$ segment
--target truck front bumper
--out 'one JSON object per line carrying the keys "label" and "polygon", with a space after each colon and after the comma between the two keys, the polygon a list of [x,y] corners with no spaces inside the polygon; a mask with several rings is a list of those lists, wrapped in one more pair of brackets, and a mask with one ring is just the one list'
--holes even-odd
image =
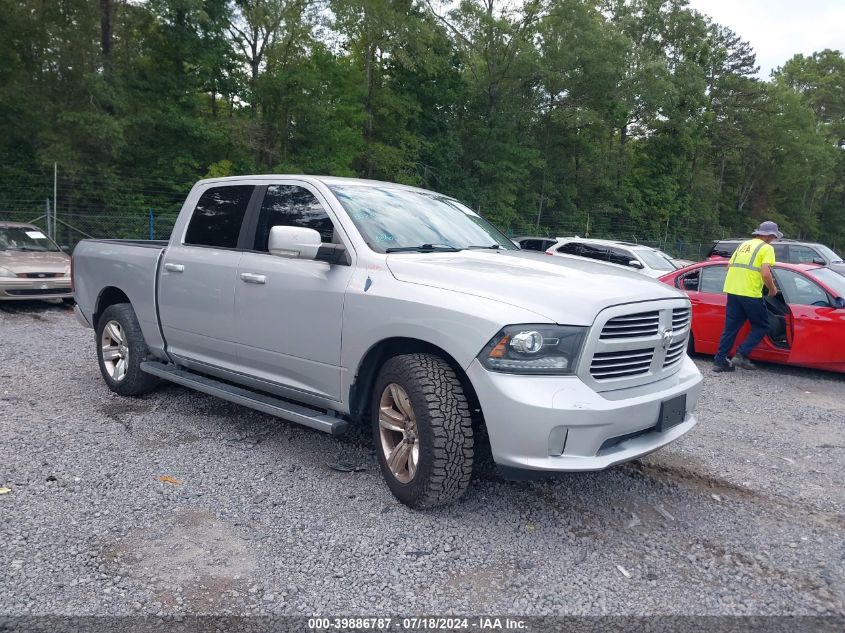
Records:
{"label": "truck front bumper", "polygon": [[[681,437],[698,423],[694,413],[701,390],[702,377],[692,360],[685,356],[679,371],[668,377],[649,384],[599,393],[587,386],[576,376],[524,376],[491,372],[474,359],[467,372],[477,394],[484,417],[495,462],[507,471],[514,469],[543,472],[599,470],[646,455]],[[657,429],[662,403],[682,395],[686,395],[686,414],[681,422],[661,432]]]}
{"label": "truck front bumper", "polygon": [[70,285],[70,276],[65,277],[43,278],[28,278],[0,277],[0,300],[33,300],[63,298],[73,297]]}

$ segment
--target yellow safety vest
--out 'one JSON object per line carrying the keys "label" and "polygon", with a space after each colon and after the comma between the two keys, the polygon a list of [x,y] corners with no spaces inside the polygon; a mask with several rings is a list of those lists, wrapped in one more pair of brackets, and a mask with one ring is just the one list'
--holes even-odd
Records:
{"label": "yellow safety vest", "polygon": [[775,255],[773,247],[762,240],[755,238],[741,243],[730,259],[729,266],[724,286],[724,293],[755,298],[762,298],[763,280],[761,272],[763,264],[775,265]]}

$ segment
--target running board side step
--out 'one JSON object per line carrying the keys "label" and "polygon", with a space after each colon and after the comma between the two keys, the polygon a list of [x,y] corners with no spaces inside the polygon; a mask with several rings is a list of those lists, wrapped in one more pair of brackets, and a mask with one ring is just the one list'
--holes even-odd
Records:
{"label": "running board side step", "polygon": [[141,362],[140,367],[142,371],[183,386],[244,406],[321,431],[334,435],[338,435],[346,431],[347,423],[344,419],[265,394],[257,392],[221,381],[171,365],[153,361]]}

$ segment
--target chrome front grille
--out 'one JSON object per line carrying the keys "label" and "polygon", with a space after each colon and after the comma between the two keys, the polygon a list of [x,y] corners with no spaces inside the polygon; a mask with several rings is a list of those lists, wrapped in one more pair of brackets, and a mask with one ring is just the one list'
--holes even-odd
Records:
{"label": "chrome front grille", "polygon": [[666,351],[666,353],[663,364],[663,369],[668,368],[680,362],[685,352],[687,343],[686,337],[682,340],[678,340],[671,344]]}
{"label": "chrome front grille", "polygon": [[590,370],[591,375],[597,380],[604,380],[634,376],[649,373],[654,355],[654,348],[643,348],[643,349],[614,352],[601,352],[594,354]]}
{"label": "chrome front grille", "polygon": [[685,355],[692,314],[690,303],[683,299],[666,299],[649,302],[614,306],[603,311],[599,316],[589,334],[582,357],[586,362],[582,364],[579,375],[597,391],[606,391],[640,385],[666,378],[679,370]]}
{"label": "chrome front grille", "polygon": [[657,335],[660,323],[660,315],[659,311],[651,311],[649,312],[643,312],[622,316],[612,318],[606,323],[601,332],[600,339],[605,340],[628,338],[644,338]]}
{"label": "chrome front grille", "polygon": [[691,308],[674,308],[672,314],[672,331],[679,331],[685,328],[689,325],[691,318]]}

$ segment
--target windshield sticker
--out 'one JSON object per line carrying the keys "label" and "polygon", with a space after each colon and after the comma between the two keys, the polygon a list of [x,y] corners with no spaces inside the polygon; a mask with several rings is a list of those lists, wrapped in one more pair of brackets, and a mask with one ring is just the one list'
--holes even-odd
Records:
{"label": "windshield sticker", "polygon": [[383,233],[376,236],[376,240],[382,242],[391,242],[395,241],[395,237],[392,235],[387,233]]}
{"label": "windshield sticker", "polygon": [[35,230],[31,231],[25,231],[26,235],[34,239],[47,239],[45,235],[42,232]]}

